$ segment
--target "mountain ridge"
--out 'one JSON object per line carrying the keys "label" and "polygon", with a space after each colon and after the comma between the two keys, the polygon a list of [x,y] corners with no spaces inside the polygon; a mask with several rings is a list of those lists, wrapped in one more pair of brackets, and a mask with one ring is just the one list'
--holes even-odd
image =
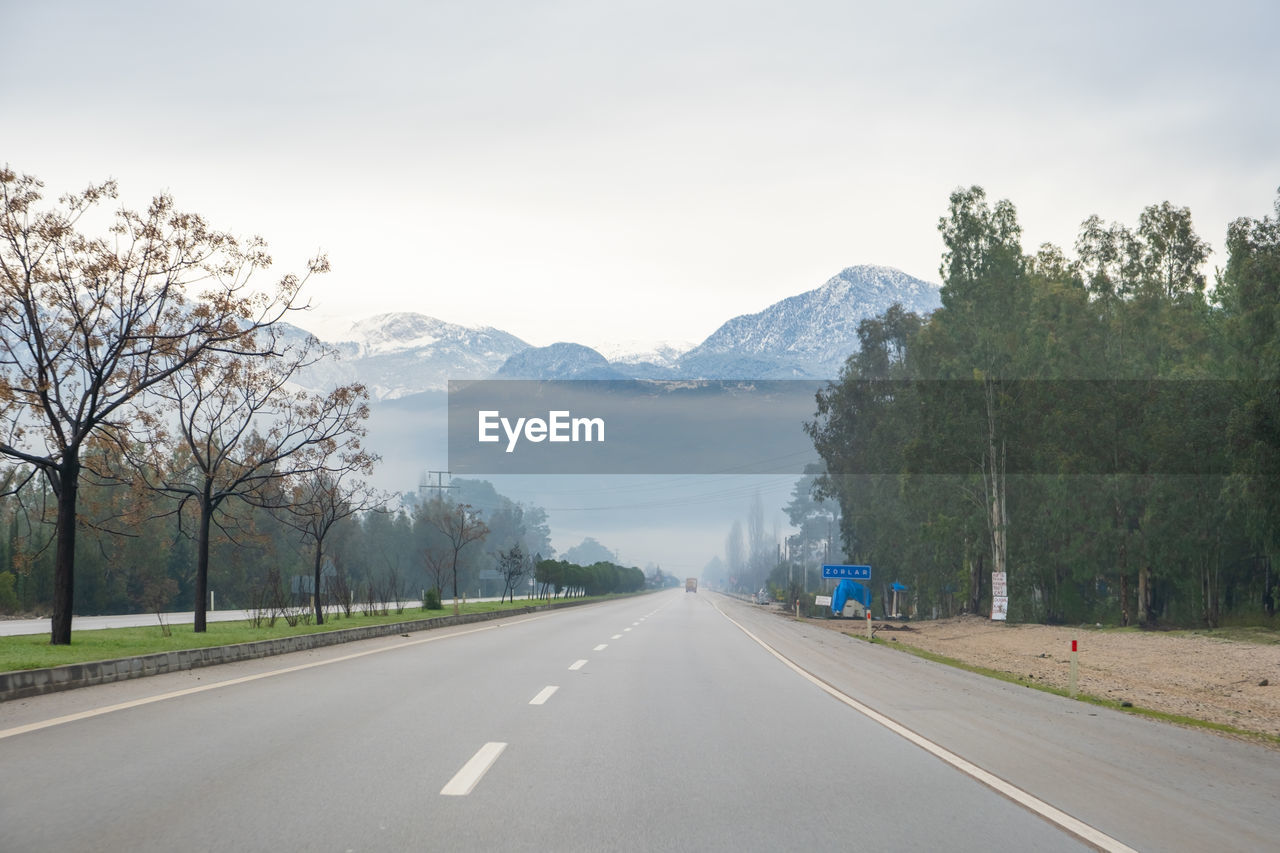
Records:
{"label": "mountain ridge", "polygon": [[756,313],[740,315],[727,321],[698,346],[681,356],[678,367],[685,372],[733,355],[741,359],[772,357],[783,367],[790,367],[821,378],[834,378],[847,357],[858,350],[857,326],[864,320],[881,314],[897,302],[909,311],[928,313],[940,306],[940,287],[916,278],[894,268],[875,265],[859,265],[846,268],[819,287],[781,300]]}
{"label": "mountain ridge", "polygon": [[450,379],[522,378],[531,379],[705,378],[726,379],[836,378],[843,361],[858,349],[857,326],[862,320],[881,314],[896,302],[909,310],[927,314],[940,305],[940,287],[893,268],[875,265],[849,266],[817,288],[779,300],[759,312],[731,317],[696,347],[664,342],[647,348],[636,340],[602,346],[612,357],[585,345],[566,341],[538,348],[509,333],[491,326],[467,327],[413,311],[387,312],[353,322],[344,340],[329,343],[341,356],[310,369],[304,378],[307,384],[322,387],[356,380],[365,384],[376,402],[429,391],[445,390]]}

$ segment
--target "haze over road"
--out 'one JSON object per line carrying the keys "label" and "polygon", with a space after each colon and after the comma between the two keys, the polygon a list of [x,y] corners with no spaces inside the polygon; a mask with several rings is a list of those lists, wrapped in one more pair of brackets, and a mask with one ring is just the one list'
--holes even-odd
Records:
{"label": "haze over road", "polygon": [[[1080,839],[1014,800],[1022,790],[1098,833],[1092,843],[1145,850],[1265,850],[1280,836],[1280,762],[1265,748],[1137,719],[958,671],[787,620],[722,596],[677,590],[550,613],[371,641],[21,700],[0,705],[0,850],[696,850],[1084,850]],[[840,691],[1000,778],[984,785],[835,696],[770,652],[765,644]]]}

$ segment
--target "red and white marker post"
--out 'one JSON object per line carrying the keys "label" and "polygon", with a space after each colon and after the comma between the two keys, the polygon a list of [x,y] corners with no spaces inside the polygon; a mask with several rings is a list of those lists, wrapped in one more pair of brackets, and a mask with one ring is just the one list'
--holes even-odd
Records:
{"label": "red and white marker post", "polygon": [[1076,698],[1077,692],[1078,662],[1078,643],[1074,638],[1071,642],[1071,651],[1069,677],[1069,693],[1071,698]]}
{"label": "red and white marker post", "polygon": [[866,623],[867,637],[870,641],[872,638],[872,626],[870,609],[868,607],[865,612],[866,618]]}

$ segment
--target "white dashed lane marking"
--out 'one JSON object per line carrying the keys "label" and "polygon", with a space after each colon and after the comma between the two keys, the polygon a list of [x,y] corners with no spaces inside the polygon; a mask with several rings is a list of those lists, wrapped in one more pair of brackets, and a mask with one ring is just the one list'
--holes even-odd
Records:
{"label": "white dashed lane marking", "polygon": [[588,661],[585,659],[581,659],[576,661],[569,666],[569,670],[574,671],[578,670],[585,666]]}
{"label": "white dashed lane marking", "polygon": [[548,699],[558,690],[558,686],[546,686],[528,703],[531,705],[540,705],[545,704]]}
{"label": "white dashed lane marking", "polygon": [[471,792],[500,756],[507,746],[505,742],[488,742],[465,764],[439,793],[445,796],[466,796]]}

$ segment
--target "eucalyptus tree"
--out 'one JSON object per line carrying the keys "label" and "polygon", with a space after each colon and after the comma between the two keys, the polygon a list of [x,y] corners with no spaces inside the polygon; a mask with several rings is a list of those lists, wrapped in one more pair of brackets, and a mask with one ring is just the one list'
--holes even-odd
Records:
{"label": "eucalyptus tree", "polygon": [[[978,459],[978,471],[981,475],[993,572],[1008,572],[1008,506],[1007,461],[1012,414],[1016,406],[1009,381],[1019,377],[1023,324],[1028,314],[1030,294],[1015,207],[1006,199],[988,207],[984,190],[977,186],[951,193],[949,213],[937,223],[946,247],[941,268],[944,284],[942,294],[943,308],[923,332],[924,340],[932,342],[931,378],[980,382],[979,419],[971,425],[965,442]],[[935,406],[935,414],[944,414]]]}
{"label": "eucalyptus tree", "polygon": [[732,524],[725,543],[725,561],[730,578],[731,584],[735,590],[740,590],[747,581],[744,576],[747,565],[747,547],[745,543],[741,521],[735,520]]}
{"label": "eucalyptus tree", "polygon": [[[1280,546],[1280,392],[1280,279],[1280,192],[1274,201],[1274,216],[1236,219],[1229,227],[1227,239],[1228,260],[1217,291],[1227,315],[1231,347],[1229,358],[1243,391],[1232,412],[1227,436],[1232,470],[1224,495],[1255,549],[1256,560],[1269,567]],[[1264,607],[1273,614],[1280,589],[1276,589],[1276,572],[1268,567],[1262,577]]]}
{"label": "eucalyptus tree", "polygon": [[840,531],[840,515],[836,501],[827,501],[815,496],[816,479],[824,472],[822,466],[817,464],[806,465],[805,474],[794,483],[790,502],[783,508],[791,524],[798,532],[789,538],[789,555],[793,561],[798,557],[803,567],[813,564],[828,553],[838,553],[838,547],[832,550],[833,538]]}
{"label": "eucalyptus tree", "polygon": [[[904,491],[909,470],[906,457],[916,438],[916,391],[906,359],[922,324],[921,317],[892,306],[883,317],[865,319],[858,325],[859,350],[846,361],[840,380],[818,394],[815,420],[805,425],[825,463],[814,478],[813,495],[819,500],[837,498],[840,512],[818,523],[825,528],[834,519],[844,542],[844,553],[853,559],[891,573],[903,558],[905,528],[911,513]],[[822,538],[822,531],[811,531]]]}

